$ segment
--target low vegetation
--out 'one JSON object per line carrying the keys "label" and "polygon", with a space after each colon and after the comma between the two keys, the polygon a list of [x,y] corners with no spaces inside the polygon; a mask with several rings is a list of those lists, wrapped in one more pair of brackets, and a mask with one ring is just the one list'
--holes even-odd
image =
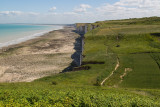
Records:
{"label": "low vegetation", "polygon": [[[84,54],[88,55],[89,56],[84,59],[88,60],[92,58],[88,58],[91,56],[89,52],[91,52],[92,56],[94,54],[99,58],[93,60],[100,60],[99,55],[100,57],[98,48],[102,51],[100,44],[100,43],[95,43],[101,40],[103,40],[103,42],[101,41],[101,45],[103,44],[105,48],[103,50],[107,51],[103,53],[103,58],[108,55],[109,56],[113,58],[109,59],[105,59],[111,63],[112,63],[113,59],[115,64],[115,61],[116,57],[120,59],[120,65],[119,69],[114,72],[113,76],[110,77],[105,83],[106,86],[118,87],[129,88],[159,88],[158,82],[159,80],[160,72],[159,65],[160,39],[160,29],[159,31],[160,18],[156,17],[151,17],[149,18],[134,19],[120,20],[112,21],[96,22],[98,23],[95,23],[100,25],[100,27],[93,30],[86,34],[86,42],[85,47],[86,50]],[[98,52],[94,53],[90,50],[94,50],[98,51]],[[113,63],[113,65],[108,66],[113,68],[115,66]],[[89,43],[88,41],[92,41],[94,43]],[[105,70],[102,74],[102,76],[105,74]],[[102,80],[105,78],[106,77],[102,77]],[[89,44],[94,44],[95,46],[91,45]]]}
{"label": "low vegetation", "polygon": [[[84,56],[82,68],[89,67],[89,69],[80,69],[80,71],[67,72],[42,78],[34,81],[30,83],[0,83],[0,106],[13,107],[22,107],[26,106],[41,107],[72,107],[70,106],[77,107],[117,107],[160,107],[160,87],[159,83],[160,79],[160,35],[160,17],[150,17],[152,18],[128,19],[124,20],[120,20],[106,21],[93,23],[93,25],[98,25],[99,27],[93,30],[88,32],[85,36]],[[103,86],[101,86],[101,82],[110,75],[113,70],[114,70],[117,63],[117,58],[119,61],[119,65],[120,65],[110,78],[105,81]],[[47,57],[52,58],[52,55]],[[91,27],[91,24],[87,25]]]}

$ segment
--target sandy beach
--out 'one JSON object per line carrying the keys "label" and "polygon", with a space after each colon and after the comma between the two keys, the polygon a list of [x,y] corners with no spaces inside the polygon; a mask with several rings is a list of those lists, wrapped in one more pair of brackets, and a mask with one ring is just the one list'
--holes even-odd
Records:
{"label": "sandy beach", "polygon": [[75,39],[79,37],[79,35],[73,32],[74,28],[72,27],[64,27],[63,29],[52,31],[44,35],[34,39],[18,44],[2,48],[0,51],[0,82],[30,82],[36,79],[51,75],[56,74],[60,72],[70,65],[72,61],[71,55],[75,52],[74,47]]}

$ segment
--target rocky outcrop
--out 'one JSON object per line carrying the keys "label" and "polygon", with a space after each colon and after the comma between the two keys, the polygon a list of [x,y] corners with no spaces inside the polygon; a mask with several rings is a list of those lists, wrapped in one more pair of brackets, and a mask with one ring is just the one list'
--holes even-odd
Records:
{"label": "rocky outcrop", "polygon": [[88,32],[89,31],[90,31],[100,26],[98,25],[97,25],[86,23],[87,24],[81,23],[82,24],[78,23],[76,25],[76,29],[77,33],[82,34],[82,35]]}
{"label": "rocky outcrop", "polygon": [[93,25],[91,24],[90,30],[92,30],[100,26],[98,25]]}
{"label": "rocky outcrop", "polygon": [[82,34],[83,34],[87,33],[88,29],[88,24],[76,24],[76,29],[77,33]]}

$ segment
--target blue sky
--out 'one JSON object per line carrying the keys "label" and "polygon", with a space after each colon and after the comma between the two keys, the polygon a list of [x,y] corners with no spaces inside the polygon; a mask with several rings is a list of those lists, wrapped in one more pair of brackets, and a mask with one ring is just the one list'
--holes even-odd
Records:
{"label": "blue sky", "polygon": [[0,11],[18,11],[31,12],[31,11],[43,13],[46,12],[48,12],[48,9],[54,6],[57,7],[57,10],[55,11],[60,12],[71,11],[74,7],[79,5],[82,4],[88,4],[94,6],[92,7],[97,7],[106,3],[112,3],[118,0],[0,0]]}
{"label": "blue sky", "polygon": [[130,18],[139,17],[160,16],[160,0],[0,0],[0,23],[57,23],[64,24],[68,23],[85,22],[92,22],[104,20],[119,19]]}

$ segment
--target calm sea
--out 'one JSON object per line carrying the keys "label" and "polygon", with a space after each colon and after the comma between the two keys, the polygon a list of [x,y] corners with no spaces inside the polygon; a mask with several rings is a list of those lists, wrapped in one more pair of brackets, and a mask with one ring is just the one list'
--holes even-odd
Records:
{"label": "calm sea", "polygon": [[48,25],[37,25],[21,24],[0,24],[0,48],[2,48],[2,47],[10,45],[19,43],[42,35],[48,32],[53,30],[57,30],[63,28],[62,26]]}

